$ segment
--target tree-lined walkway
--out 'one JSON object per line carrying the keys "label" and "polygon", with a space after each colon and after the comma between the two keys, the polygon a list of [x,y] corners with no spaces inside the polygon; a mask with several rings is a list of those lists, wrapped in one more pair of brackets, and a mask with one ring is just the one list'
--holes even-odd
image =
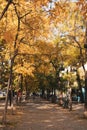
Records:
{"label": "tree-lined walkway", "polygon": [[[82,105],[74,105],[73,111],[71,112],[66,109],[64,109],[60,107],[56,104],[52,104],[46,101],[38,100],[40,101],[35,100],[37,101],[30,101],[28,102],[24,105],[20,107],[19,106],[18,114],[16,118],[13,119],[15,120],[11,122],[15,122],[13,126],[5,129],[4,127],[4,130],[66,130],[87,130],[87,120],[83,118],[82,114],[83,112],[83,110]],[[14,126],[16,127],[13,127]]]}

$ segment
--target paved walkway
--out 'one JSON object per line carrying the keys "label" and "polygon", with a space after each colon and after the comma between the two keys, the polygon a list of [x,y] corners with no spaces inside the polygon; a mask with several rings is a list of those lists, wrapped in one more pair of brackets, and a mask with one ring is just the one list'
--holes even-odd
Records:
{"label": "paved walkway", "polygon": [[[83,108],[82,104],[76,105],[73,106],[73,111],[70,111],[66,109],[64,109],[60,107],[56,104],[52,104],[46,101],[38,100],[34,101],[30,101],[28,102],[24,105],[18,108],[18,112],[16,116],[15,114],[13,120],[14,118],[15,125],[10,126],[12,127],[7,127],[2,130],[86,130],[87,130],[87,119],[84,119],[83,116]],[[0,129],[1,130],[3,129]]]}

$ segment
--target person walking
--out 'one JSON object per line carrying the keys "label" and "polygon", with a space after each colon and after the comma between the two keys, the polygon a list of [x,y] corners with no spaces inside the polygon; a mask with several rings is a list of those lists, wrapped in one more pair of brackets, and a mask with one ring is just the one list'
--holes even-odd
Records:
{"label": "person walking", "polygon": [[11,89],[10,87],[8,93],[8,99],[10,107],[12,103],[12,98]]}

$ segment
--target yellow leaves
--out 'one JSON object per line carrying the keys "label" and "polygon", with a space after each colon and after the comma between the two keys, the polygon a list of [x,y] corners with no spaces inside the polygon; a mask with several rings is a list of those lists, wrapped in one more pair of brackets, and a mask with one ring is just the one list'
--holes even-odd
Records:
{"label": "yellow leaves", "polygon": [[4,34],[4,37],[7,43],[11,43],[11,47],[14,40],[14,31],[12,30],[8,30],[10,31],[6,31]]}
{"label": "yellow leaves", "polygon": [[[23,16],[25,16],[24,17],[20,19],[20,28],[18,34],[16,48],[18,47],[18,51],[19,56],[23,54],[28,54],[28,56],[32,55],[32,56],[36,54],[45,55],[44,57],[40,57],[42,58],[40,59],[46,63],[49,62],[49,58],[47,58],[47,56],[50,57],[51,54],[52,56],[52,53],[55,53],[52,58],[55,58],[56,57],[60,59],[61,58],[56,56],[62,52],[58,49],[57,51],[55,48],[52,44],[44,42],[50,39],[52,40],[51,34],[56,35],[54,34],[59,33],[63,34],[63,32],[67,32],[72,35],[74,33],[75,15],[72,15],[73,12],[71,11],[74,11],[75,5],[71,3],[67,2],[61,0],[60,4],[58,1],[55,4],[54,9],[53,7],[50,11],[46,12],[41,8],[42,6],[47,4],[50,0],[30,0],[26,2],[25,0],[15,0],[13,1],[17,3],[15,4],[17,11],[16,13],[15,10],[14,5],[13,7],[12,3],[7,12],[7,14],[4,18],[3,24],[6,30],[5,29],[4,37],[7,43],[8,43],[7,46],[9,54],[9,55],[6,55],[8,59],[9,57],[10,53],[12,55],[14,51],[14,42],[17,32],[18,20],[16,14],[17,13],[19,16],[19,18]],[[28,63],[26,63],[24,62],[22,67],[20,64],[16,66],[15,67],[14,69],[16,73],[24,73],[22,74],[27,75],[31,74],[32,75],[34,68]],[[65,51],[65,56],[66,54],[69,60],[70,60],[70,54],[73,60],[74,60],[77,51],[72,48],[67,48],[70,50]],[[87,8],[86,10],[87,5],[85,2],[85,0],[80,0],[80,3],[78,4],[82,4],[82,9],[85,16],[87,12]],[[44,71],[48,72],[49,71],[48,66],[42,65],[40,69],[40,71]],[[62,44],[67,39],[63,39],[58,37],[58,41],[57,42]],[[20,39],[23,37],[24,37],[24,42],[26,43],[20,43]],[[5,1],[3,6],[2,1],[0,1],[2,5],[2,9],[0,9],[0,13],[6,3],[5,4]],[[55,28],[58,29],[58,31],[54,32],[55,31],[51,30]],[[2,29],[1,30],[2,23],[0,26],[0,33]],[[83,35],[81,38],[79,38],[82,43],[82,41],[82,39]],[[55,26],[56,24],[57,27],[59,28],[56,28]],[[76,34],[77,37],[79,34],[78,32],[78,35]],[[34,46],[29,46],[29,45],[33,45]],[[66,24],[65,26],[65,22],[66,20]],[[60,22],[59,26],[58,26],[57,26]],[[34,59],[33,62],[31,63],[34,63]],[[49,26],[53,25],[52,26],[52,27]],[[50,15],[50,20],[49,18]],[[67,41],[68,43],[68,38]]]}
{"label": "yellow leaves", "polygon": [[87,20],[87,1],[85,0],[80,0],[77,2],[77,6],[78,8],[76,9],[80,9],[83,17],[84,17],[85,20]]}
{"label": "yellow leaves", "polygon": [[14,40],[15,36],[14,38],[15,34],[15,29],[11,30],[9,30],[4,33],[4,38],[6,42],[6,54],[5,58],[7,59],[11,58],[14,54]]}
{"label": "yellow leaves", "polygon": [[47,55],[51,54],[52,51],[53,53],[53,45],[52,44],[48,42],[48,43],[42,41],[38,41],[37,46],[37,48],[40,54],[44,54]]}
{"label": "yellow leaves", "polygon": [[[33,39],[40,36],[41,35],[43,35],[45,37],[47,36],[49,23],[48,18],[47,19],[45,12],[44,14],[41,7],[43,3],[47,3],[49,1],[47,0],[34,0],[34,1],[32,0],[28,1],[22,0],[18,1],[20,0],[14,0],[15,4],[16,2],[15,6],[17,10],[17,14],[16,14],[15,10],[13,5],[11,4],[7,12],[6,13],[6,17],[4,17],[4,22],[3,20],[4,28],[5,26],[7,31],[15,28],[16,32],[17,30],[18,21],[17,16],[18,13],[19,17],[24,16],[21,20],[23,22],[19,23],[22,24],[19,26],[21,26],[20,28],[22,29],[20,29],[22,33],[18,33],[21,34],[22,34],[20,37],[19,35],[19,39],[21,39],[21,37],[23,34],[26,38],[27,36],[28,35],[30,39]],[[6,36],[7,41],[9,42],[13,41],[11,40],[12,38],[12,32],[11,35],[8,34],[10,33],[6,34],[6,35],[10,35],[8,36]],[[38,5],[42,4],[41,5],[41,6]],[[27,27],[25,26],[26,24],[27,26]],[[15,37],[14,34],[13,37]],[[35,7],[36,4],[36,9]],[[28,15],[25,15],[26,14]]]}
{"label": "yellow leaves", "polygon": [[50,63],[49,65],[45,64],[44,65],[44,61],[43,63],[38,69],[39,72],[42,73],[49,74],[50,70]]}
{"label": "yellow leaves", "polygon": [[7,1],[2,2],[4,1],[0,0],[0,15],[2,11],[5,7],[7,3],[5,2]]}
{"label": "yellow leaves", "polygon": [[23,66],[20,64],[16,65],[14,68],[14,72],[19,74],[23,74],[24,76],[28,75],[33,76],[33,72],[35,68],[32,66],[32,64],[24,62],[23,65]]}
{"label": "yellow leaves", "polygon": [[63,52],[64,57],[66,62],[65,63],[66,66],[69,65],[73,64],[71,65],[73,65],[77,63],[79,55],[79,49],[73,46],[67,46],[67,49],[66,47],[65,52]]}
{"label": "yellow leaves", "polygon": [[34,7],[33,2],[29,2],[21,1],[17,4],[20,6],[17,6],[17,9],[20,15],[21,16],[22,16],[28,12],[32,12],[30,11],[34,12],[35,11]]}
{"label": "yellow leaves", "polygon": [[57,22],[55,23],[59,22],[57,23],[62,22],[65,20],[66,17],[67,19],[68,13],[70,9],[69,7],[70,7],[69,3],[65,2],[61,2],[63,1],[59,2],[55,2],[55,8],[51,9],[50,12],[51,16],[50,14],[51,19],[53,19],[53,21]]}
{"label": "yellow leaves", "polygon": [[36,6],[40,6],[45,5],[51,0],[34,0]]}
{"label": "yellow leaves", "polygon": [[19,47],[19,53],[24,54],[30,54],[28,55],[32,54],[32,55],[36,53],[37,53],[37,51],[34,47],[24,44],[21,43]]}
{"label": "yellow leaves", "polygon": [[37,37],[38,38],[41,34],[44,38],[45,37],[49,34],[47,34],[49,29],[49,19],[45,16],[47,15],[42,12],[38,12],[36,13],[31,13],[31,16],[27,17],[27,19],[26,23],[28,28],[27,28],[29,33],[31,34],[31,37],[35,38],[33,37]]}
{"label": "yellow leaves", "polygon": [[39,0],[38,1],[37,0],[35,4],[36,8],[38,5],[40,8],[41,4],[41,1]]}

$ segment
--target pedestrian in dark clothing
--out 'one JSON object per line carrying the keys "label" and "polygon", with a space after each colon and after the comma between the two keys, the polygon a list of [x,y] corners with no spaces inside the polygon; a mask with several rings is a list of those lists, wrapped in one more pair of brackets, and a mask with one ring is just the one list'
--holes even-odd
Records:
{"label": "pedestrian in dark clothing", "polygon": [[10,90],[9,88],[8,95],[9,104],[11,107],[12,99],[11,88]]}
{"label": "pedestrian in dark clothing", "polygon": [[17,103],[21,103],[22,97],[22,91],[19,89],[17,93]]}

